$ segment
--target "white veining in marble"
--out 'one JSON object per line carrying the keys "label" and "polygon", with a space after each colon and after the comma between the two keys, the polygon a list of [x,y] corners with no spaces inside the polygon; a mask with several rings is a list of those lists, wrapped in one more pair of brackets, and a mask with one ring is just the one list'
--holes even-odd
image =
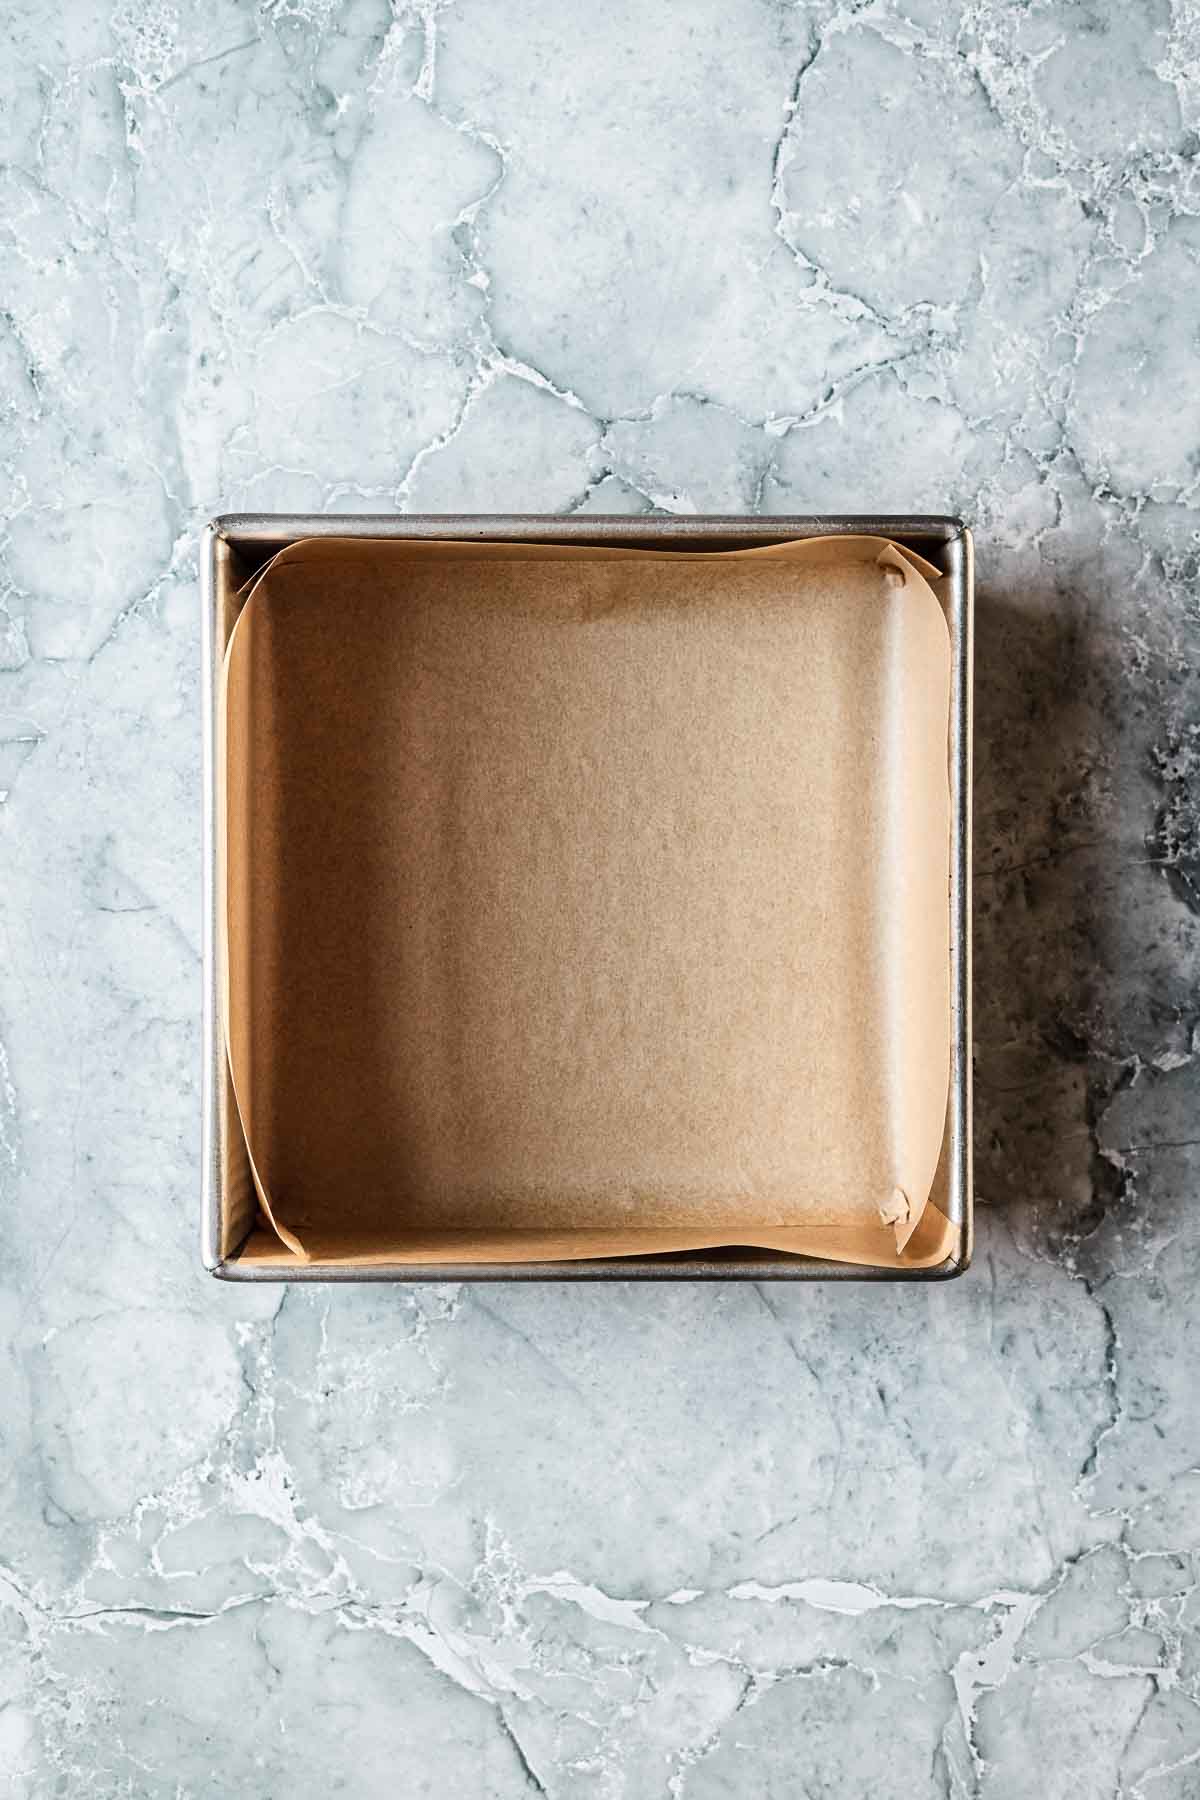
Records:
{"label": "white veining in marble", "polygon": [[[1195,0],[909,0],[906,4],[508,0],[31,3],[7,9],[0,114],[0,576],[0,1435],[0,1794],[15,1796],[463,1796],[465,1800],[710,1800],[755,1794],[830,1800],[1183,1800],[1200,1792],[1200,1342],[1197,1331],[1200,1051],[1200,364],[1200,11]],[[197,529],[217,509],[821,510],[960,509],[978,528],[977,1020],[979,1255],[966,1281],[935,1288],[654,1287],[253,1290],[216,1285],[198,1269],[199,755]]]}

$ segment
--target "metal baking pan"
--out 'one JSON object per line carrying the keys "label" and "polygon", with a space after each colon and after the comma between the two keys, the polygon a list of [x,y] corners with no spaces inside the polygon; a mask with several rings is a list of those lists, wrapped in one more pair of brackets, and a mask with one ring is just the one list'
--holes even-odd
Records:
{"label": "metal baking pan", "polygon": [[[205,1266],[221,1279],[258,1281],[663,1280],[923,1280],[952,1278],[967,1269],[972,1249],[970,902],[973,557],[971,535],[957,517],[913,515],[620,517],[509,515],[230,515],[215,519],[204,532],[201,555],[204,746],[204,911],[202,1256]],[[221,1007],[223,973],[217,965],[216,905],[218,896],[215,785],[218,675],[236,614],[238,591],[277,551],[298,540],[315,536],[505,540],[697,550],[748,547],[809,536],[865,534],[891,538],[912,547],[944,573],[938,588],[950,631],[953,658],[949,755],[951,791],[951,934],[952,1052],[947,1128],[935,1192],[958,1237],[945,1262],[925,1270],[878,1269],[750,1249],[518,1265],[387,1265],[366,1268],[299,1262],[291,1269],[239,1261],[239,1250],[256,1219],[246,1149],[228,1088]]]}

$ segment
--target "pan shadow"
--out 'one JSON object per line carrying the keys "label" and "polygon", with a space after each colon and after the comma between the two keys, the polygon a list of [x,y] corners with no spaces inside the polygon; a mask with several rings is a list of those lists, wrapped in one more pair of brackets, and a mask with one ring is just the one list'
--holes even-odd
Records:
{"label": "pan shadow", "polygon": [[1151,1133],[1164,1047],[1188,1035],[1196,1007],[1181,966],[1180,933],[1195,932],[1197,901],[1184,890],[1195,870],[1171,838],[1173,797],[1163,783],[1154,747],[1163,730],[1156,648],[1130,631],[1131,585],[1121,572],[1107,572],[1099,560],[1065,580],[982,585],[976,600],[974,853],[975,1185],[983,1247],[989,1208],[1002,1208],[1021,1248],[1099,1274],[1111,1266],[1118,1235],[1146,1229],[1134,1166],[1119,1139]]}

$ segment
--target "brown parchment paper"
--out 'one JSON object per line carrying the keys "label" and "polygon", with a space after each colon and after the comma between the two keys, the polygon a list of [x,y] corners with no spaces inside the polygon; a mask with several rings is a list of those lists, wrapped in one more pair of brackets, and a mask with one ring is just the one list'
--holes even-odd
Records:
{"label": "brown parchment paper", "polygon": [[556,546],[312,539],[281,552],[250,587],[226,654],[223,714],[226,1027],[231,1074],[265,1226],[252,1245],[255,1257],[363,1263],[537,1261],[746,1245],[866,1263],[933,1264],[946,1256],[951,1227],[928,1199],[945,1126],[949,1080],[949,638],[927,563],[883,539],[837,538],[705,555]]}

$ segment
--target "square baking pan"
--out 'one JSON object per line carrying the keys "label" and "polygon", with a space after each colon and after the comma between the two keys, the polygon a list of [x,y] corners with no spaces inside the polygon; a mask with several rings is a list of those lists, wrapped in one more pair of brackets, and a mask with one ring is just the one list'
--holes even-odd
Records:
{"label": "square baking pan", "polygon": [[[213,520],[203,536],[202,553],[204,764],[204,914],[202,1255],[206,1267],[223,1280],[324,1281],[861,1279],[865,1280],[950,1279],[968,1267],[972,1242],[970,994],[970,840],[973,565],[971,537],[959,519],[941,516],[643,517],[230,515]],[[219,905],[217,795],[220,672],[245,586],[278,552],[295,542],[320,537],[529,543],[697,552],[754,548],[813,536],[880,536],[912,549],[942,572],[934,587],[951,635],[951,683],[948,758],[950,790],[950,1085],[945,1132],[933,1196],[954,1230],[946,1259],[928,1268],[875,1267],[761,1249],[741,1248],[530,1263],[348,1265],[334,1262],[260,1263],[239,1255],[257,1220],[257,1201],[226,1062]]]}

